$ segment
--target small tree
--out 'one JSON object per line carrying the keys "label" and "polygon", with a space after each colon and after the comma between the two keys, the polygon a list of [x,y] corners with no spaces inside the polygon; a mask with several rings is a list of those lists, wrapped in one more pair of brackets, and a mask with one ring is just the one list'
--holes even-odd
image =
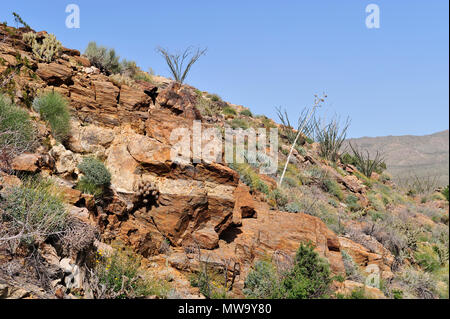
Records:
{"label": "small tree", "polygon": [[182,54],[172,54],[165,49],[160,47],[156,49],[164,58],[176,82],[183,83],[192,66],[200,57],[206,53],[207,49],[197,49],[194,53],[189,46]]}
{"label": "small tree", "polygon": [[87,56],[90,61],[92,65],[100,69],[100,70],[108,75],[113,74],[119,73],[121,70],[121,65],[119,62],[120,57],[116,53],[114,49],[109,49],[105,47],[101,46],[97,46],[96,42],[90,42],[87,47],[85,51],[85,55]]}
{"label": "small tree", "polygon": [[330,274],[329,266],[314,250],[314,248],[311,243],[305,244],[301,244],[296,255],[294,267],[284,278],[281,283],[278,292],[278,298],[295,299],[311,299],[324,297],[329,291],[329,286],[332,280]]}

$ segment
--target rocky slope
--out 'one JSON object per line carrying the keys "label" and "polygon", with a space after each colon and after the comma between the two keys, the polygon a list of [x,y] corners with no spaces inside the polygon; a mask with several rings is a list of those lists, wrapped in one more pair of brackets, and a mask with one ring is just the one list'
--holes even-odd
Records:
{"label": "rocky slope", "polygon": [[[169,281],[178,297],[202,297],[197,288],[191,287],[188,278],[205,264],[228,274],[229,297],[243,297],[244,281],[256,260],[268,258],[278,262],[292,258],[301,242],[311,241],[319,254],[327,260],[333,273],[344,280],[334,282],[334,290],[345,293],[362,286],[364,281],[351,278],[343,254],[350,257],[364,276],[367,265],[379,265],[382,279],[391,283],[405,265],[418,264],[408,258],[400,262],[388,243],[365,230],[370,224],[375,204],[381,203],[377,209],[385,215],[400,216],[405,209],[414,210],[411,216],[428,225],[430,233],[439,228],[448,228],[448,203],[443,200],[420,204],[397,193],[390,179],[377,175],[368,180],[349,165],[333,164],[319,157],[317,143],[305,144],[300,152],[295,150],[287,175],[291,180],[285,191],[288,203],[280,203],[270,195],[277,190],[276,176],[255,176],[267,186],[268,192],[257,189],[243,177],[242,169],[215,162],[206,162],[182,164],[171,161],[171,130],[182,127],[192,130],[194,120],[201,120],[204,127],[227,127],[235,125],[238,119],[253,127],[267,127],[277,125],[266,118],[238,115],[245,108],[214,100],[204,91],[155,77],[153,83],[138,81],[136,86],[118,85],[90,64],[88,59],[75,50],[65,49],[60,57],[49,64],[37,60],[22,39],[23,30],[0,26],[0,34],[4,40],[0,41],[0,74],[12,68],[18,71],[11,76],[15,83],[4,91],[33,116],[39,132],[40,145],[35,152],[22,154],[12,159],[10,167],[3,167],[0,180],[1,192],[21,183],[18,174],[37,174],[50,177],[62,191],[70,214],[99,233],[88,245],[91,251],[110,250],[114,242],[121,242],[143,258],[142,267],[155,276]],[[63,253],[55,244],[48,241],[39,246],[39,253],[47,267],[56,267],[64,272],[62,279],[45,288],[31,276],[13,276],[14,271],[7,271],[15,263],[25,263],[26,256],[11,256],[0,250],[0,296],[13,298],[30,297],[74,297],[77,293],[89,298],[84,280],[87,276],[85,252]],[[35,96],[49,91],[59,92],[70,101],[71,121],[71,137],[61,145],[53,137],[49,128],[29,105]],[[112,176],[110,190],[99,200],[74,188],[80,176],[78,165],[88,154],[102,159]],[[432,219],[419,211],[418,204],[447,218],[447,223]],[[323,177],[337,185],[338,193],[332,194],[323,187]],[[371,297],[384,298],[391,295],[371,287],[367,292]],[[280,143],[280,164],[285,158],[286,144]],[[314,201],[308,210],[295,200]],[[300,205],[297,213],[287,208],[290,202]],[[234,115],[222,113],[225,108],[235,109]],[[355,210],[348,199],[353,197],[358,206]]]}

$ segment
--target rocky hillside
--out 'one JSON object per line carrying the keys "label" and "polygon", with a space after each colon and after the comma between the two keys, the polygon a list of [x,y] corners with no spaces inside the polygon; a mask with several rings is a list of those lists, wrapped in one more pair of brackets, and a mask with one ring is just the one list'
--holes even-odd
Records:
{"label": "rocky hillside", "polygon": [[388,170],[396,179],[403,179],[413,175],[417,175],[421,177],[434,176],[438,177],[439,186],[444,186],[449,184],[449,131],[445,130],[434,134],[422,136],[396,136],[374,137],[364,137],[356,139],[349,139],[350,142],[374,153],[378,150],[382,152],[385,156]]}
{"label": "rocky hillside", "polygon": [[[273,175],[260,175],[251,164],[228,165],[219,162],[180,163],[171,161],[171,130],[184,127],[191,133],[194,119],[201,121],[204,128],[265,128],[279,126],[264,116],[254,116],[245,107],[233,105],[198,89],[147,74],[146,80],[128,79],[122,82],[91,65],[91,61],[77,51],[64,48],[49,61],[39,58],[23,36],[31,30],[13,28],[2,25],[0,29],[0,78],[3,104],[0,115],[0,194],[0,298],[113,298],[130,297],[165,298],[242,298],[247,296],[268,297],[275,295],[257,295],[250,278],[261,274],[257,265],[271,265],[275,270],[273,282],[286,275],[298,260],[295,255],[301,244],[309,243],[330,268],[326,292],[308,297],[326,296],[330,298],[448,298],[448,202],[439,192],[424,198],[409,197],[399,192],[386,173],[366,177],[353,166],[327,160],[321,156],[320,145],[306,138],[296,147],[290,160],[283,186],[276,186],[289,150],[285,128],[280,127],[279,170]],[[33,142],[20,148],[16,142],[8,144],[1,136],[11,136],[15,126],[6,121],[12,110],[30,122],[16,132],[30,132]],[[67,105],[70,130],[63,129],[64,107],[58,112],[45,112],[52,103]],[[373,276],[374,266],[381,283],[366,286],[367,278]],[[48,37],[44,31],[33,35],[38,40]]]}

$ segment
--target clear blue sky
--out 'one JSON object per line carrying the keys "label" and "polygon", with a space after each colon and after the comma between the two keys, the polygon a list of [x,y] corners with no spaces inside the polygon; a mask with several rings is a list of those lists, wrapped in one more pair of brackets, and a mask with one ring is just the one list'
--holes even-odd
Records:
{"label": "clear blue sky", "polygon": [[[327,92],[329,98],[326,113],[352,117],[349,137],[415,134],[422,135],[448,129],[449,103],[449,33],[448,0],[404,1],[399,0],[367,1],[360,0],[284,1],[216,1],[206,0],[184,1],[108,1],[16,0],[2,3],[0,20],[13,24],[11,12],[16,10],[36,31],[45,30],[56,35],[65,46],[83,51],[90,40],[114,48],[121,57],[134,60],[146,71],[150,66],[157,74],[168,76],[168,70],[162,58],[154,50],[159,45],[175,51],[191,45],[207,47],[209,52],[193,68],[186,82],[200,89],[218,94],[227,101],[249,107],[256,114],[264,114],[275,119],[275,106],[283,106],[294,118],[301,108],[311,104],[315,93]],[[65,6],[71,3],[78,4],[81,11],[81,29],[67,29],[65,25]],[[365,25],[365,7],[372,2],[380,6],[381,29],[367,29]]]}

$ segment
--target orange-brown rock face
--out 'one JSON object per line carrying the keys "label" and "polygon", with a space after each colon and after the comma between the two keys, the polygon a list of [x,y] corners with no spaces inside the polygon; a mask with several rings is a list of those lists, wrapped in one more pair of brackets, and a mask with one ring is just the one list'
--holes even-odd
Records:
{"label": "orange-brown rock face", "polygon": [[[196,108],[197,96],[193,88],[175,82],[156,90],[151,83],[140,83],[135,87],[114,84],[106,75],[101,74],[78,52],[65,49],[65,56],[49,64],[34,60],[29,49],[18,35],[16,49],[11,47],[10,42],[0,43],[0,55],[5,61],[5,67],[14,64],[16,51],[28,58],[36,70],[38,78],[34,83],[37,89],[58,91],[68,98],[73,117],[71,125],[73,134],[65,145],[54,145],[47,154],[27,154],[13,162],[17,170],[39,171],[45,165],[49,173],[63,178],[72,179],[78,174],[77,167],[83,156],[93,155],[103,159],[112,176],[111,189],[102,199],[104,203],[99,205],[91,195],[83,194],[73,190],[66,190],[66,202],[83,206],[82,215],[90,214],[89,218],[100,226],[104,241],[120,239],[146,257],[159,254],[163,242],[168,241],[177,252],[172,262],[194,270],[195,262],[184,250],[193,245],[210,254],[212,263],[223,264],[225,259],[241,265],[240,286],[255,259],[270,257],[280,253],[293,258],[301,242],[310,242],[315,245],[318,253],[329,261],[333,272],[341,274],[344,270],[340,252],[341,246],[338,238],[318,218],[303,214],[295,214],[270,210],[254,196],[244,184],[240,183],[238,174],[220,161],[174,163],[171,157],[171,134],[174,129],[184,128],[192,135],[193,121],[203,119]],[[155,188],[157,195],[138,196],[137,185],[151,183]],[[364,191],[356,181],[344,180],[340,183],[358,192]],[[262,181],[276,188],[276,181],[267,176],[261,176]],[[21,81],[16,81],[19,85],[30,84],[31,80]],[[215,125],[202,123],[204,128],[211,128]],[[5,185],[7,178],[1,178],[0,185]],[[184,262],[191,258],[192,265]]]}

